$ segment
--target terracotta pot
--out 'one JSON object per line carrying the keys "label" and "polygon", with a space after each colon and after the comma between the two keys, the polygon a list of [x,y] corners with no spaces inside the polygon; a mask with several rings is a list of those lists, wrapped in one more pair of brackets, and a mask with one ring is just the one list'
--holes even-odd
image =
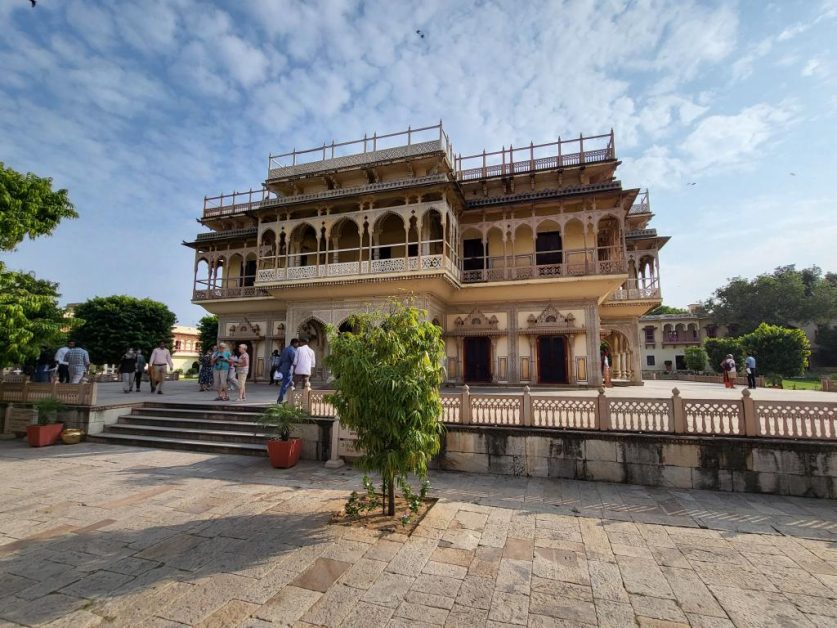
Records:
{"label": "terracotta pot", "polygon": [[274,468],[290,468],[297,464],[302,450],[302,440],[297,438],[292,438],[286,441],[278,440],[267,440],[268,455],[271,463]]}
{"label": "terracotta pot", "polygon": [[27,426],[27,439],[30,446],[35,447],[39,447],[53,445],[59,438],[63,429],[63,423],[55,423],[44,425],[31,425]]}

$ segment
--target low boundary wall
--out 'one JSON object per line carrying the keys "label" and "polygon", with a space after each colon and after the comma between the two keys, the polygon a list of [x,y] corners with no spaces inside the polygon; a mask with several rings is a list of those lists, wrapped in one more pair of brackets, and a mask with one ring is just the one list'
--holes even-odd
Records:
{"label": "low boundary wall", "polygon": [[590,431],[547,432],[541,429],[523,428],[448,426],[442,451],[433,464],[440,469],[493,474],[602,481],[679,488],[762,493],[837,499],[837,448],[832,443],[791,441],[768,439],[691,437],[645,434],[605,433]]}

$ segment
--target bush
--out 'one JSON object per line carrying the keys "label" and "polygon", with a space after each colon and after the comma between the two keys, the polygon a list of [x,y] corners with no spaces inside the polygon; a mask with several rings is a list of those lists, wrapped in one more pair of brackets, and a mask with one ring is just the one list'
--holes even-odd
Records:
{"label": "bush", "polygon": [[336,392],[329,399],[336,409],[342,423],[357,433],[357,450],[363,452],[356,464],[363,470],[379,472],[384,484],[382,493],[387,516],[395,516],[394,494],[396,481],[401,487],[408,502],[413,494],[407,481],[408,473],[425,480],[429,461],[440,450],[443,427],[439,420],[442,408],[439,390],[442,380],[441,364],[444,357],[444,346],[439,328],[427,320],[425,311],[393,301],[388,312],[372,312],[353,315],[349,320],[350,332],[340,333],[330,325],[328,332],[332,353],[325,359],[334,376]]}
{"label": "bush", "polygon": [[737,338],[725,337],[727,338],[707,338],[704,342],[704,348],[707,355],[710,367],[716,372],[720,373],[722,370],[721,364],[728,354],[732,354],[737,366],[743,370],[744,350],[741,339]]}
{"label": "bush", "polygon": [[706,352],[703,347],[687,347],[685,350],[685,361],[688,369],[697,372],[702,372],[705,370],[708,357]]}
{"label": "bush", "polygon": [[748,352],[753,354],[757,361],[757,367],[762,373],[787,377],[793,377],[802,375],[808,363],[808,359],[811,353],[810,344],[804,332],[799,329],[791,329],[762,323],[751,333],[741,338],[742,344]]}

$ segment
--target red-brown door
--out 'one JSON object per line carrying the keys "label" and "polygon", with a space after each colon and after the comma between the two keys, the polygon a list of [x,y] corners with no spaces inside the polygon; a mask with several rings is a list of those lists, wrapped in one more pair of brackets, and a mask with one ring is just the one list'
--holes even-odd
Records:
{"label": "red-brown door", "polygon": [[538,357],[539,379],[539,383],[568,383],[567,377],[566,358],[566,340],[564,336],[540,336],[538,339]]}
{"label": "red-brown door", "polygon": [[487,337],[466,337],[464,340],[464,359],[465,363],[464,374],[464,378],[466,382],[491,382],[491,350],[490,339]]}

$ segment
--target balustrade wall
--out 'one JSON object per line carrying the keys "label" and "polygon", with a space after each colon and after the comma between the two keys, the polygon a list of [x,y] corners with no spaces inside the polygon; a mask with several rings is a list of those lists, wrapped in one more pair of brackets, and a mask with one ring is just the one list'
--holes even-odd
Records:
{"label": "balustrade wall", "polygon": [[[675,387],[671,398],[645,398],[607,397],[601,388],[597,397],[564,397],[532,393],[527,385],[522,392],[472,394],[466,385],[460,393],[443,392],[441,422],[453,425],[521,427],[555,430],[594,430],[616,432],[671,434],[695,436],[779,438],[837,441],[837,403],[823,402],[754,400],[746,388],[739,399],[683,399]],[[335,410],[326,400],[326,396],[334,391],[307,389],[292,390],[291,402],[315,416],[336,418]]]}

